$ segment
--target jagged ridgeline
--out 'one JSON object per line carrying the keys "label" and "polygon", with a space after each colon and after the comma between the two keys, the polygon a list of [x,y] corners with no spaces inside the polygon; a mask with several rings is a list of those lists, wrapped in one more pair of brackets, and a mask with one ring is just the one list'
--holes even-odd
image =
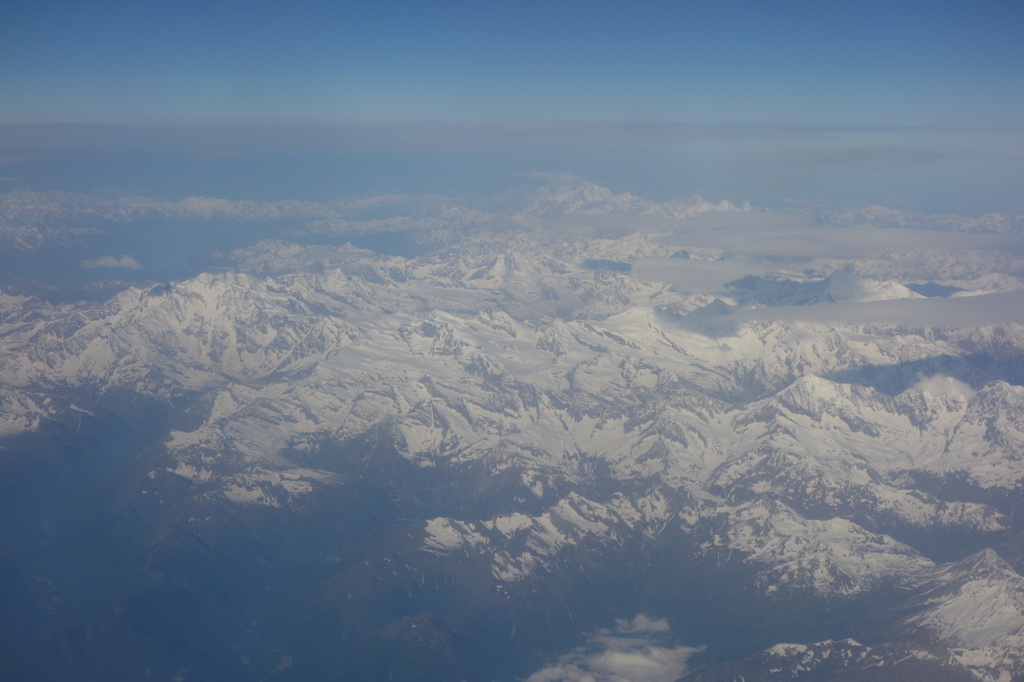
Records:
{"label": "jagged ridgeline", "polygon": [[[915,226],[922,249],[888,248],[885,227],[842,225],[694,200],[660,204],[581,183],[563,183],[470,205],[435,197],[277,206],[196,201],[138,207],[200,226],[213,219],[262,226],[258,235],[235,229],[228,248],[188,265],[183,276],[151,278],[142,256],[88,257],[91,271],[108,266],[132,271],[84,297],[21,274],[0,297],[0,670],[4,679],[459,680],[650,679],[1020,679],[1024,674],[1024,530],[1018,509],[1024,480],[1023,264],[1008,248],[1020,229],[1000,219],[967,250],[949,218]],[[23,252],[56,247],[39,225],[20,235]],[[761,220],[770,222],[780,252],[765,245]],[[107,206],[107,219],[123,227],[135,221]],[[879,247],[848,251],[869,236]]]}

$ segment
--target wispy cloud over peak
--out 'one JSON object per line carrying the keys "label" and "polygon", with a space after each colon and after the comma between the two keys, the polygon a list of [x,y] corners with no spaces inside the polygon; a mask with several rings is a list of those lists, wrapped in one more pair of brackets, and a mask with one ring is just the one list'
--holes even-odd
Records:
{"label": "wispy cloud over peak", "polygon": [[106,255],[95,259],[81,261],[81,266],[86,269],[99,268],[124,268],[138,270],[143,268],[132,256],[124,255],[119,258],[110,255]]}

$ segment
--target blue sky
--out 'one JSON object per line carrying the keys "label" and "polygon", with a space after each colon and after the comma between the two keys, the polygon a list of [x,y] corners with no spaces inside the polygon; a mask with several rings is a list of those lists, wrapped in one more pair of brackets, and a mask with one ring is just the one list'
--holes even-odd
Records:
{"label": "blue sky", "polygon": [[994,126],[1018,125],[1024,105],[1024,8],[1013,2],[642,2],[379,2],[375,3],[187,2],[30,2],[13,0],[0,13],[3,115],[188,116],[444,119],[513,118],[667,121],[736,120]]}
{"label": "blue sky", "polygon": [[[783,156],[781,164],[846,161],[846,166],[880,163],[947,164],[954,158],[988,159],[989,190],[1005,172],[1019,170],[1024,112],[1024,3],[1006,2],[634,2],[448,2],[304,3],[300,6],[277,2],[59,2],[10,0],[0,10],[0,122],[119,122],[129,125],[287,121],[295,127],[334,121],[473,121],[480,139],[488,122],[511,121],[528,131],[554,123],[556,137],[565,138],[557,121],[718,125],[719,147],[689,145],[687,159],[708,156],[724,177],[736,151],[727,127],[750,140],[750,122],[781,125],[744,148]],[[608,162],[625,151],[621,139],[600,134],[573,150],[616,147]],[[448,134],[425,125],[408,153],[418,153]],[[0,137],[7,160],[34,150],[9,142],[16,133]],[[680,151],[652,154],[650,142],[630,148],[650,162]],[[587,163],[566,158],[563,169],[552,159],[543,170],[573,170]],[[11,170],[7,162],[0,176],[27,179],[33,169]],[[748,156],[739,162],[746,173],[767,161]],[[509,149],[509,140],[498,135],[483,147]],[[763,178],[721,192],[767,186]],[[165,144],[156,132],[140,149]],[[94,149],[96,137],[69,146]],[[794,194],[809,198],[819,190],[809,187]],[[1002,192],[1002,204],[1014,205],[1012,192]],[[533,147],[551,149],[547,140]]]}

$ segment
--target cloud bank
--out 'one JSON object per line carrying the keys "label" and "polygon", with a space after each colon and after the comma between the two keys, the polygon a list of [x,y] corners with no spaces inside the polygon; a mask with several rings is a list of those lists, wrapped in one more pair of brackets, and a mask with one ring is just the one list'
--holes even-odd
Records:
{"label": "cloud bank", "polygon": [[756,320],[776,321],[783,320],[837,324],[879,324],[947,328],[958,328],[1016,323],[1024,325],[1024,291],[1012,291],[957,298],[935,298],[792,306],[782,306],[742,310],[722,317],[741,322]]}

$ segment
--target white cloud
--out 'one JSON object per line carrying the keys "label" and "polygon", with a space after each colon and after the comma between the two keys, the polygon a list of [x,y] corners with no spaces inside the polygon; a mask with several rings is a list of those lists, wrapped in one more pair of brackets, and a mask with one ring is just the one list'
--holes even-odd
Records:
{"label": "white cloud", "polygon": [[671,629],[666,619],[662,619],[654,620],[645,614],[640,613],[631,622],[624,619],[616,619],[616,630],[621,633],[666,632]]}
{"label": "white cloud", "polygon": [[652,619],[643,613],[630,620],[616,619],[616,630],[601,630],[590,636],[588,646],[580,648],[560,657],[555,663],[531,675],[526,682],[673,682],[686,674],[688,659],[701,649],[682,646],[660,646],[655,640],[666,636],[670,629],[666,619]]}
{"label": "white cloud", "polygon": [[964,382],[948,376],[942,375],[933,375],[933,376],[921,379],[913,388],[923,393],[928,393],[934,395],[960,395],[966,398],[973,396],[975,392],[970,386]]}
{"label": "white cloud", "polygon": [[142,269],[142,267],[133,257],[126,255],[119,258],[108,255],[92,260],[83,260],[80,265],[84,268],[99,268],[103,267],[118,268]]}

